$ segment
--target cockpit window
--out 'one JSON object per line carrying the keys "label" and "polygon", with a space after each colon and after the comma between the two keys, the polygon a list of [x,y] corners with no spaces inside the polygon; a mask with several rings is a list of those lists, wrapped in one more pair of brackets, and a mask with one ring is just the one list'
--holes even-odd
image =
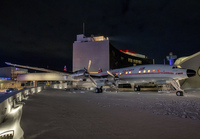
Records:
{"label": "cockpit window", "polygon": [[177,65],[179,66],[173,66],[172,69],[182,68],[180,67],[182,66]]}

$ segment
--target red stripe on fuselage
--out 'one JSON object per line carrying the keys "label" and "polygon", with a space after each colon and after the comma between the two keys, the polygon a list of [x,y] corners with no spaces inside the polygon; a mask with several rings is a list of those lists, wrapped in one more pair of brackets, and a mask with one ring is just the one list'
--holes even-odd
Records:
{"label": "red stripe on fuselage", "polygon": [[[149,72],[145,73],[129,73],[131,74],[127,73],[129,74],[123,74],[126,75],[149,75],[162,74],[169,74],[173,75],[175,73],[171,72],[153,72],[147,73]],[[105,73],[103,74],[101,75],[109,75]],[[182,74],[183,74],[183,73],[182,72]]]}
{"label": "red stripe on fuselage", "polygon": [[125,75],[149,75],[162,74],[175,74],[172,72],[153,72],[149,73],[136,73],[124,74]]}

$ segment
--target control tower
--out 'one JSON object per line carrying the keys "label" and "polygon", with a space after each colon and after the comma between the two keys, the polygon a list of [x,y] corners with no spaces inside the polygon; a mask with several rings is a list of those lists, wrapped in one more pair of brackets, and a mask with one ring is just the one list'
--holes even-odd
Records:
{"label": "control tower", "polygon": [[177,57],[175,54],[174,56],[172,52],[170,52],[168,57],[167,55],[166,57],[169,62],[169,65],[174,65],[174,61]]}

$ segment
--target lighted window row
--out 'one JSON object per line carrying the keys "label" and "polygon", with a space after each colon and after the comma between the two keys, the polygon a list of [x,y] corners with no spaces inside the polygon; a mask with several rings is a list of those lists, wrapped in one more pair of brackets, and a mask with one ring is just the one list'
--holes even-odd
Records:
{"label": "lighted window row", "polygon": [[128,58],[128,62],[136,64],[142,64],[142,62],[143,61],[139,60]]}
{"label": "lighted window row", "polygon": [[[141,70],[137,73],[150,73],[152,71],[150,70],[145,70],[141,71]],[[126,74],[131,74],[132,72],[131,71],[127,71],[127,72],[124,73]],[[116,75],[122,75],[122,73],[116,73]],[[157,70],[153,69],[152,72],[155,72]],[[158,73],[160,70],[161,69],[157,69]]]}
{"label": "lighted window row", "polygon": [[[147,73],[145,72],[149,73],[152,71],[150,70],[145,70],[137,72],[140,73]],[[155,72],[157,70],[153,69],[152,72]],[[161,69],[157,69],[158,73],[160,70]]]}

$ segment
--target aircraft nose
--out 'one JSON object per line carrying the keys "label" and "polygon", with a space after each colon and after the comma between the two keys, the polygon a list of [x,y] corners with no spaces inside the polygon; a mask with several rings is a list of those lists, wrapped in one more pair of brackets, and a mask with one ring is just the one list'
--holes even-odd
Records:
{"label": "aircraft nose", "polygon": [[195,76],[196,75],[196,71],[189,69],[187,69],[187,76],[190,77]]}

